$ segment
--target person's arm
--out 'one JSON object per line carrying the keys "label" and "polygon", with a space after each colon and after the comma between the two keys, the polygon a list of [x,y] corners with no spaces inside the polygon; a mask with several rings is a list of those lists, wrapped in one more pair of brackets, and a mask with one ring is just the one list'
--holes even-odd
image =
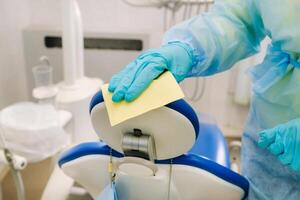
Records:
{"label": "person's arm", "polygon": [[118,102],[124,99],[129,102],[135,99],[150,85],[153,80],[166,70],[170,71],[178,82],[189,76],[200,76],[211,75],[228,69],[235,63],[240,60],[257,52],[261,40],[264,36],[262,21],[254,5],[252,5],[252,0],[217,0],[212,10],[206,14],[195,17],[174,27],[166,33],[164,45],[160,48],[147,51],[140,55],[132,62],[126,66],[124,70],[113,76],[109,85],[109,91],[113,93],[112,100]]}
{"label": "person's arm", "polygon": [[240,60],[256,53],[259,49],[260,42],[265,36],[263,25],[260,14],[253,1],[251,0],[216,0],[216,1],[211,10],[207,13],[200,15],[173,27],[165,34],[164,41],[165,44],[170,42],[179,41],[187,44],[194,50],[195,60],[199,61],[194,65],[188,76],[203,76],[210,75],[227,70]]}

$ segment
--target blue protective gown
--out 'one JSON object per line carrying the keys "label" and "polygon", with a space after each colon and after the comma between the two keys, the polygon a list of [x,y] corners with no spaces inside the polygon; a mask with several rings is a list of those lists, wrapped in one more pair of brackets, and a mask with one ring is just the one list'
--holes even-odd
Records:
{"label": "blue protective gown", "polygon": [[248,198],[261,200],[268,199],[272,200],[281,199],[300,199],[300,172],[291,170],[284,166],[267,150],[261,149],[257,147],[258,132],[300,117],[300,4],[300,0],[217,0],[214,6],[208,13],[197,16],[170,29],[165,36],[164,42],[181,41],[193,48],[196,58],[199,62],[192,69],[190,76],[203,76],[210,75],[227,70],[238,61],[258,52],[261,40],[267,36],[271,38],[272,42],[269,46],[267,54],[262,64],[254,67],[251,71],[253,83],[253,95],[247,123],[242,140],[242,173],[250,180],[250,189]]}

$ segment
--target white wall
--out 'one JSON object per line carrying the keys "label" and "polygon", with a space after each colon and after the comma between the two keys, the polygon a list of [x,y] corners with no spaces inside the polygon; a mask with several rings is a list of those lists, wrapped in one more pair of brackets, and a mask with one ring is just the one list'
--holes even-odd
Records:
{"label": "white wall", "polygon": [[[151,42],[152,46],[158,46],[161,40],[161,36],[163,32],[163,14],[162,10],[151,8],[137,8],[126,5],[120,0],[78,0],[79,5],[82,13],[84,30],[87,31],[119,32],[121,32],[151,33]],[[31,24],[36,25],[43,25],[57,27],[61,27],[61,17],[60,0],[29,0],[29,5],[31,9]]]}
{"label": "white wall", "polygon": [[0,20],[1,18],[0,27],[0,108],[12,103],[23,99],[27,97],[27,91],[25,79],[24,64],[22,41],[22,37],[21,30],[29,24],[29,9],[27,0],[0,0]]}
{"label": "white wall", "polygon": [[[61,27],[61,13],[60,4],[61,0],[0,0],[0,17],[5,21],[0,23],[0,32],[1,40],[0,53],[1,57],[0,62],[0,84],[0,108],[10,103],[27,98],[26,93],[26,83],[24,69],[24,62],[22,48],[21,31],[25,26],[30,25]],[[159,47],[163,33],[163,10],[154,8],[138,8],[129,6],[125,4],[120,0],[78,0],[82,12],[84,28],[85,31],[118,32],[123,32],[150,33],[150,47]],[[227,126],[235,128],[240,132],[247,112],[247,108],[233,104],[232,97],[230,92],[232,87],[231,81],[233,72],[227,72],[223,74],[208,78],[205,95],[200,102],[192,103],[197,110],[211,113],[223,127]],[[188,83],[190,89],[194,84]]]}

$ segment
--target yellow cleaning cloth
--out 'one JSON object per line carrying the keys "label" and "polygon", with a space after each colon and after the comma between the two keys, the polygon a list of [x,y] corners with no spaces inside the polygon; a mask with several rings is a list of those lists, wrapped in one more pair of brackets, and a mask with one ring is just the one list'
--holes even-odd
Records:
{"label": "yellow cleaning cloth", "polygon": [[177,82],[173,76],[170,72],[166,72],[158,78],[153,81],[150,85],[137,99],[130,103],[123,101],[116,103],[112,102],[112,93],[108,92],[108,84],[103,85],[102,92],[111,125],[112,126],[116,125],[124,121],[142,114],[154,109],[161,107],[169,103],[184,97],[184,95],[180,87]]}

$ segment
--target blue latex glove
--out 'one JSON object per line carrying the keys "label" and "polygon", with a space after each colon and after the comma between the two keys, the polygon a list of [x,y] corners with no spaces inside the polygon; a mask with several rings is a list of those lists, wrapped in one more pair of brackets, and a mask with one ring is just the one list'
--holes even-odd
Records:
{"label": "blue latex glove", "polygon": [[129,102],[135,99],[149,86],[152,81],[160,75],[164,71],[168,70],[174,75],[175,79],[179,82],[183,80],[191,69],[194,61],[193,55],[193,51],[188,45],[178,42],[173,42],[168,44],[167,44],[158,49],[150,50],[143,53],[135,60],[128,65],[119,73],[113,76],[109,84],[109,91],[113,93],[112,99],[114,102],[118,102],[124,99]]}
{"label": "blue latex glove", "polygon": [[259,147],[268,149],[271,153],[278,157],[279,160],[282,164],[287,165],[294,170],[300,170],[300,119],[295,119],[285,124],[279,125],[274,128],[263,131],[259,133],[259,139],[258,143]]}

